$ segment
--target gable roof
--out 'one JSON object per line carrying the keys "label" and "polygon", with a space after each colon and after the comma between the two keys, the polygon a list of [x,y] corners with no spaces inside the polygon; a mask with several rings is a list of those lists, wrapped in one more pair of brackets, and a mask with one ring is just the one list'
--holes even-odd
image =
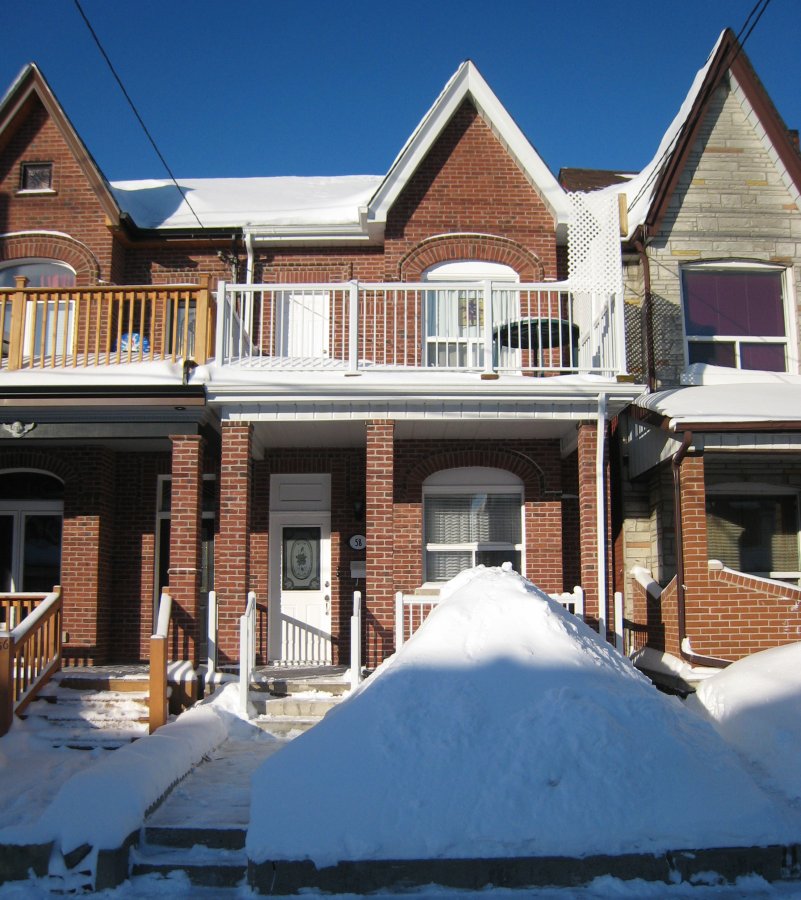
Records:
{"label": "gable roof", "polygon": [[518,165],[535,190],[540,194],[558,226],[565,226],[571,218],[571,207],[565,193],[547,166],[486,82],[472,61],[468,60],[462,63],[404,145],[370,202],[366,211],[368,222],[384,223],[393,204],[462,103],[469,98],[473,102],[481,116]]}
{"label": "gable roof", "polygon": [[[629,239],[641,225],[650,230],[658,228],[699,131],[708,105],[717,87],[729,72],[743,91],[788,177],[801,193],[801,158],[790,133],[763,86],[732,30],[726,28],[719,37],[705,64],[697,73],[681,107],[665,133],[652,160],[625,188],[628,202]],[[610,187],[609,191],[621,192],[619,188]]]}
{"label": "gable roof", "polygon": [[59,130],[87,180],[93,189],[105,214],[115,226],[119,223],[120,211],[108,183],[55,96],[44,76],[33,62],[25,66],[0,102],[0,146],[2,146],[24,116],[27,106],[34,97],[40,101],[51,119]]}

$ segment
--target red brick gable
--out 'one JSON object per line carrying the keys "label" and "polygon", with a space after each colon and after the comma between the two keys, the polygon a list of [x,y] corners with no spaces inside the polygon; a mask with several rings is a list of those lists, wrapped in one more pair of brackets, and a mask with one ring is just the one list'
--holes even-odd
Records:
{"label": "red brick gable", "polygon": [[[400,261],[429,237],[446,234],[490,235],[502,238],[519,248],[523,256],[532,256],[538,261],[545,277],[556,277],[555,222],[544,202],[470,101],[466,100],[459,108],[399,196],[388,215],[385,236],[387,278],[398,278]],[[483,248],[479,247],[475,258],[486,258]],[[523,277],[535,277],[528,272]]]}
{"label": "red brick gable", "polygon": [[[112,236],[105,223],[105,214],[98,196],[58,125],[49,114],[39,97],[33,94],[21,108],[0,149],[0,233],[37,232],[60,232],[70,235],[73,240],[53,239],[41,234],[0,240],[0,257],[4,260],[34,256],[60,259],[75,268],[79,284],[93,283],[99,278],[112,280]],[[26,162],[49,162],[53,164],[52,193],[20,194],[21,165]]]}

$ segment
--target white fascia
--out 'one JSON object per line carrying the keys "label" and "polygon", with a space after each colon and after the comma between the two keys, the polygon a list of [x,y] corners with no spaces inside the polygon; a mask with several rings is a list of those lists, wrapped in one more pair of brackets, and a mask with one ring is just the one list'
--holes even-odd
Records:
{"label": "white fascia", "polygon": [[547,166],[486,82],[472,61],[466,60],[457,70],[403,147],[369,204],[369,221],[384,223],[391,207],[465,98],[470,96],[484,120],[518,164],[532,186],[542,198],[555,220],[560,235],[564,231],[572,216],[572,209],[566,194]]}
{"label": "white fascia", "polygon": [[384,223],[367,223],[366,208],[360,208],[359,213],[359,222],[327,225],[304,225],[248,226],[243,227],[243,235],[255,245],[282,245],[305,246],[362,244],[379,245],[383,242]]}

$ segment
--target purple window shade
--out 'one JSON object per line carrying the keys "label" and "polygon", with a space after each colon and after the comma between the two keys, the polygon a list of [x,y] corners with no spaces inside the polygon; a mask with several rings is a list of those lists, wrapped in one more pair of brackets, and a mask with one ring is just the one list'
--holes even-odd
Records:
{"label": "purple window shade", "polygon": [[684,271],[684,302],[686,331],[688,335],[749,336],[783,337],[786,333],[781,288],[781,273],[777,271],[763,272],[729,271]]}
{"label": "purple window shade", "polygon": [[741,343],[740,347],[741,363],[741,369],[786,372],[785,348],[784,344],[749,344]]}

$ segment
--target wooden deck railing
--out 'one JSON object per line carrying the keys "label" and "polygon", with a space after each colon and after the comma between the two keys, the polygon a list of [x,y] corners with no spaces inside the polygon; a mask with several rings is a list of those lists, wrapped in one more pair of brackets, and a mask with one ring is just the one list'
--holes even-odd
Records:
{"label": "wooden deck railing", "polygon": [[172,599],[170,595],[163,591],[160,599],[156,632],[151,636],[150,645],[149,709],[149,732],[152,733],[167,722],[168,715],[168,677],[167,654],[169,628],[171,615]]}
{"label": "wooden deck railing", "polygon": [[60,586],[56,586],[51,593],[0,594],[0,715],[0,737],[11,727],[14,714],[22,712],[52,675],[61,667],[62,643],[62,599]]}
{"label": "wooden deck railing", "polygon": [[191,359],[202,364],[213,355],[214,309],[210,296],[208,277],[204,276],[197,286],[112,286],[53,288],[28,288],[24,277],[17,277],[15,289],[0,289],[0,332],[2,339],[1,366],[10,370],[72,367],[163,360]]}

